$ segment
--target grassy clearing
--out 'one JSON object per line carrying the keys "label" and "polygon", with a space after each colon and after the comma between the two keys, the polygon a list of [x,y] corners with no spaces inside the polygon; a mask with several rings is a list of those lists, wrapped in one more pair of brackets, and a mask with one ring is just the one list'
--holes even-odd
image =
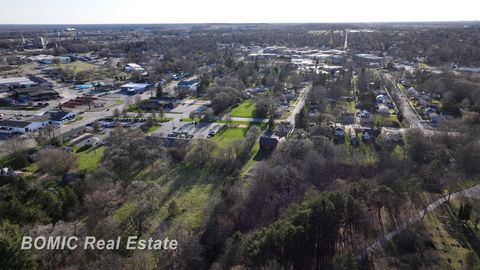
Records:
{"label": "grassy clearing", "polygon": [[99,168],[100,162],[103,156],[105,148],[104,146],[101,147],[87,150],[83,152],[77,153],[79,168],[79,170],[90,172],[95,170]]}
{"label": "grassy clearing", "polygon": [[[163,208],[168,207],[168,204],[173,200],[175,200],[181,212],[174,218],[173,222],[180,222],[192,228],[198,227],[202,224],[205,214],[205,210],[209,202],[211,202],[216,196],[225,179],[225,175],[220,173],[213,172],[203,169],[195,168],[184,165],[180,165],[175,168],[169,176],[169,184]],[[165,210],[160,212],[166,215]]]}
{"label": "grassy clearing", "polygon": [[378,114],[374,114],[374,123],[379,126],[392,127],[396,128],[400,128],[402,126],[398,119],[397,115],[393,115],[385,116]]}
{"label": "grassy clearing", "polygon": [[233,109],[231,116],[234,117],[239,117],[250,118],[254,117],[254,112],[255,106],[253,101],[249,100],[247,101],[245,101],[237,106],[237,107]]}
{"label": "grassy clearing", "polygon": [[58,67],[65,69],[67,69],[71,68],[76,73],[86,71],[94,70],[98,68],[97,66],[86,62],[78,61],[72,61],[74,62],[63,64],[58,64]]}
{"label": "grassy clearing", "polygon": [[249,128],[224,128],[213,137],[212,140],[218,143],[221,147],[225,148],[229,146],[232,142],[236,140],[245,138],[246,133],[248,129]]}
{"label": "grassy clearing", "polygon": [[138,205],[139,204],[135,201],[129,201],[122,205],[119,209],[115,210],[112,214],[112,218],[116,221],[120,222],[123,221],[134,212]]}
{"label": "grassy clearing", "polygon": [[151,126],[143,132],[147,133],[145,134],[149,134],[155,131],[160,128],[160,125],[154,125],[152,126]]}
{"label": "grassy clearing", "polygon": [[348,113],[356,113],[356,106],[354,101],[337,101],[336,106],[341,108],[347,112]]}

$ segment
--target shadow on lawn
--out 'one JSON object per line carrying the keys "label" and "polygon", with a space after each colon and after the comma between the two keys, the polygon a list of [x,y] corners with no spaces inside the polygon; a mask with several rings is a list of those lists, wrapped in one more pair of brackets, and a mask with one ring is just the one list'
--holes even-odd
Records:
{"label": "shadow on lawn", "polygon": [[479,236],[478,231],[471,227],[470,224],[459,221],[457,216],[458,212],[458,209],[454,209],[450,203],[445,203],[443,209],[448,214],[448,218],[445,218],[443,222],[449,234],[456,240],[457,240],[460,246],[468,249],[470,245],[473,252],[478,256],[480,253],[480,240]]}
{"label": "shadow on lawn", "polygon": [[272,152],[272,151],[265,150],[263,149],[259,149],[256,154],[253,158],[254,161],[260,161],[269,158]]}

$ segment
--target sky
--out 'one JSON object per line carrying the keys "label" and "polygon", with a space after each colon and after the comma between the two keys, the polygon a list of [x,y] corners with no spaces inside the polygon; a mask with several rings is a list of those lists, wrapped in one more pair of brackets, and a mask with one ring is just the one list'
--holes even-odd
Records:
{"label": "sky", "polygon": [[49,0],[0,0],[0,24],[126,24],[159,23],[271,23],[360,22],[393,22],[416,21],[469,21],[480,20],[480,0],[456,0],[452,1],[440,0],[340,0],[201,0]]}

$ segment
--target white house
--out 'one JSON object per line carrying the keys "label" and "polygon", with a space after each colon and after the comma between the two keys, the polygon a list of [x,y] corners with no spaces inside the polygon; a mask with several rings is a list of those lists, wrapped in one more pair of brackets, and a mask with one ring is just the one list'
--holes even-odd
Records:
{"label": "white house", "polygon": [[129,63],[124,67],[125,71],[129,73],[136,72],[140,73],[142,75],[147,75],[147,71],[141,66],[135,63]]}
{"label": "white house", "polygon": [[192,91],[196,91],[200,84],[199,85],[199,81],[194,79],[195,80],[183,80],[179,82],[178,81],[177,87],[180,89],[184,89]]}
{"label": "white house", "polygon": [[42,122],[17,121],[15,120],[2,120],[4,121],[0,121],[0,133],[15,134],[24,134],[28,132],[32,132],[42,127]]}
{"label": "white house", "polygon": [[389,99],[386,95],[381,94],[377,96],[376,99],[377,103],[386,103],[390,100]]}
{"label": "white house", "polygon": [[51,112],[45,113],[50,115],[50,122],[51,124],[60,125],[65,123],[75,118],[75,113],[71,112],[60,111],[58,112]]}

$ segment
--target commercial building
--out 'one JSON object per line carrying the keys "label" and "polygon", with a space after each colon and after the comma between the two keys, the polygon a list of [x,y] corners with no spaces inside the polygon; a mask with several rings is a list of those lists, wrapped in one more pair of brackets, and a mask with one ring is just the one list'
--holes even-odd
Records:
{"label": "commercial building", "polygon": [[123,93],[131,95],[144,92],[150,88],[150,84],[144,83],[128,83],[126,84],[121,86],[121,90]]}
{"label": "commercial building", "polygon": [[24,77],[11,77],[9,78],[0,78],[0,87],[8,88],[11,87],[28,87],[33,86],[38,84],[28,78]]}
{"label": "commercial building", "polygon": [[42,122],[19,121],[14,120],[4,120],[0,121],[0,133],[15,134],[25,134],[25,133],[34,131],[42,127],[43,127]]}

